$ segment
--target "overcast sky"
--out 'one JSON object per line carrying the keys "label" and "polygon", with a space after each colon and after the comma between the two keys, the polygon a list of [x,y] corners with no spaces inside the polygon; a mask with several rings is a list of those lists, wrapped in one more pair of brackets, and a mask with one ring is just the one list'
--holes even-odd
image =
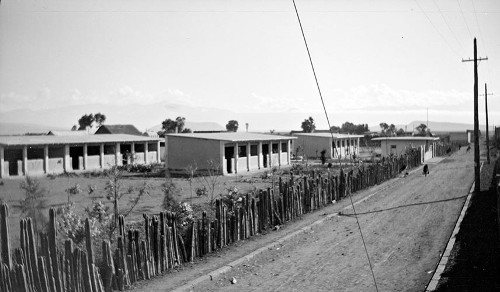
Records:
{"label": "overcast sky", "polygon": [[[327,128],[325,118],[294,9],[291,0],[235,1],[194,0],[188,1],[93,1],[3,0],[0,5],[0,115],[15,110],[34,110],[40,114],[41,124],[45,119],[42,110],[81,104],[111,104],[130,105],[129,122],[110,111],[106,112],[109,123],[133,123],[141,129],[158,124],[164,119],[182,115],[192,121],[212,121],[225,125],[227,115],[214,116],[211,120],[191,110],[184,112],[175,109],[178,104],[195,108],[213,108],[231,112],[244,114],[246,120],[239,120],[240,124],[258,125],[256,130],[300,128],[301,119],[313,114],[319,128]],[[490,59],[479,64],[479,92],[484,93],[484,83],[488,83],[488,92],[499,92],[489,98],[490,124],[500,124],[500,0],[336,1],[296,0],[297,5],[331,122],[336,126],[346,121],[376,125],[381,122],[400,124],[426,119],[426,108],[430,108],[428,120],[473,123],[473,62],[462,63],[461,58],[473,58],[473,38],[477,37],[479,55]],[[135,104],[150,105],[152,114],[138,117],[133,115]],[[299,118],[295,122],[284,117],[292,115]],[[485,109],[481,100],[480,109]]]}

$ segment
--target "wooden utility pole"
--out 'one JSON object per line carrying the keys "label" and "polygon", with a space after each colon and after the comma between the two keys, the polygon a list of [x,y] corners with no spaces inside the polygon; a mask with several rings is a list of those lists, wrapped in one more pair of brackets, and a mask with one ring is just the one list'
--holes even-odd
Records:
{"label": "wooden utility pole", "polygon": [[469,59],[467,60],[462,59],[462,62],[467,62],[474,61],[474,160],[475,164],[474,171],[475,175],[474,192],[480,192],[480,164],[479,141],[479,130],[478,107],[478,80],[477,61],[488,60],[488,58],[477,58],[477,49],[476,38],[474,38],[474,60]]}
{"label": "wooden utility pole", "polygon": [[[486,120],[486,137],[487,155],[487,164],[490,164],[490,157],[489,138],[489,132],[488,113],[488,104],[487,99],[488,95],[487,90],[487,85],[485,82],[485,94],[480,96],[485,96],[485,102]],[[490,95],[493,95],[493,93],[490,93]]]}

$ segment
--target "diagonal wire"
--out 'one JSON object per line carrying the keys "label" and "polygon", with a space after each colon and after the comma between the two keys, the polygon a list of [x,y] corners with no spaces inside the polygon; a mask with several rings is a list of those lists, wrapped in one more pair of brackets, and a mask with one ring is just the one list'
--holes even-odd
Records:
{"label": "diagonal wire", "polygon": [[[307,43],[303,28],[300,19],[296,4],[295,5],[295,0],[292,0],[297,17],[303,38],[306,48],[311,66],[319,94],[323,107],[328,124],[329,130],[333,141],[333,135],[328,116],[318,81],[315,71],[310,52]],[[376,291],[379,291],[374,273],[369,255],[360,224],[357,216],[351,193],[349,191],[349,195],[353,211],[358,227],[361,237],[365,251],[368,261],[369,266],[373,279]]]}
{"label": "diagonal wire", "polygon": [[473,37],[467,22],[463,11],[460,3],[460,0],[457,0],[458,5],[463,19],[464,19],[464,22],[467,28],[470,38],[472,39]]}
{"label": "diagonal wire", "polygon": [[448,28],[452,34],[456,41],[459,45],[462,50],[462,51],[466,51],[465,50],[463,46],[452,29],[450,25],[446,19],[442,11],[435,0],[433,0],[433,1],[439,12],[442,18],[446,24]]}
{"label": "diagonal wire", "polygon": [[414,1],[427,19],[430,23],[434,29],[444,41],[449,47],[452,52],[459,58],[461,58],[459,54],[456,51],[450,44],[446,38],[444,36],[437,28],[426,12],[423,9],[417,0],[414,0]]}
{"label": "diagonal wire", "polygon": [[[471,0],[474,12],[476,22],[478,29],[479,35],[481,39],[481,41],[483,48],[483,49],[486,53],[487,51],[485,44],[484,38],[483,38],[479,23],[477,16],[477,13],[474,2],[475,1]],[[488,75],[487,77],[492,74],[491,73],[489,68],[487,65],[487,71]]]}

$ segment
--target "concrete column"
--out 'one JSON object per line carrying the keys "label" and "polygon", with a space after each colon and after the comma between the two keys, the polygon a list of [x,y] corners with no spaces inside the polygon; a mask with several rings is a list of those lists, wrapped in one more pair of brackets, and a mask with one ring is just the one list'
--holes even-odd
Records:
{"label": "concrete column", "polygon": [[287,140],[287,164],[290,165],[291,163],[291,140]]}
{"label": "concrete column", "polygon": [[135,144],[133,141],[131,144],[131,155],[132,163],[133,163],[137,162],[135,160]]}
{"label": "concrete column", "polygon": [[26,176],[28,173],[27,165],[28,161],[27,156],[27,146],[23,146],[22,153],[22,160],[23,158],[22,168],[23,174]]}
{"label": "concrete column", "polygon": [[259,142],[258,145],[258,169],[260,169],[261,168],[263,163],[262,152],[262,142]]}
{"label": "concrete column", "polygon": [[104,144],[100,144],[100,167],[103,168],[104,168]]}
{"label": "concrete column", "polygon": [[116,143],[115,148],[115,165],[122,165],[123,163],[120,151],[120,143]]}
{"label": "concrete column", "polygon": [[[223,175],[227,174],[228,173],[227,168],[227,163],[225,163],[225,146],[224,142],[221,141],[220,144],[220,169]],[[167,160],[166,159],[165,164],[167,164]],[[165,144],[166,146],[167,148],[167,144]],[[168,158],[168,155],[167,156]]]}
{"label": "concrete column", "polygon": [[238,157],[239,159],[238,150],[238,143],[235,143],[234,150],[234,162],[235,160],[234,167],[234,173],[238,173]]}
{"label": "concrete column", "polygon": [[273,155],[272,150],[272,140],[269,144],[268,149],[269,154],[268,152],[269,157],[268,162],[268,166],[270,169],[273,165],[272,160]]}
{"label": "concrete column", "polygon": [[83,147],[83,169],[86,170],[88,169],[88,151],[87,144],[84,144]]}
{"label": "concrete column", "polygon": [[46,174],[49,173],[49,147],[50,146],[46,145],[44,147],[44,171]]}
{"label": "concrete column", "polygon": [[67,172],[72,170],[72,168],[70,168],[70,147],[67,143],[65,146],[64,144],[64,156],[63,163],[64,171],[66,171]]}
{"label": "concrete column", "polygon": [[157,163],[161,163],[161,159],[160,148],[160,141],[157,141]]}
{"label": "concrete column", "polygon": [[281,141],[278,141],[278,167],[281,167],[281,158],[282,146]]}
{"label": "concrete column", "polygon": [[144,164],[148,164],[148,143],[146,143],[148,142],[144,143]]}
{"label": "concrete column", "polygon": [[250,171],[250,158],[251,150],[250,152],[251,146],[251,144],[249,143],[247,143],[246,153],[247,157],[246,162],[247,160],[247,171]]}
{"label": "concrete column", "polygon": [[0,146],[0,178],[2,178],[6,177],[5,169],[4,154],[4,147],[2,146]]}

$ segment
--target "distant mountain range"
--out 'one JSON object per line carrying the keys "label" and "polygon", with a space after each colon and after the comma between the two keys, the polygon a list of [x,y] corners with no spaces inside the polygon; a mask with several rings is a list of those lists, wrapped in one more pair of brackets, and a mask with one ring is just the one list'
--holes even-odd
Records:
{"label": "distant mountain range", "polygon": [[[473,130],[475,125],[471,124],[461,123],[439,122],[429,121],[428,127],[430,128],[431,132],[460,132],[468,130]],[[412,121],[406,125],[399,125],[395,127],[405,129],[405,126],[407,131],[412,131],[421,124],[427,124],[427,121]],[[480,125],[480,130],[485,132],[486,127],[485,125]],[[494,130],[490,124],[490,131]]]}
{"label": "distant mountain range", "polygon": [[[312,116],[316,119],[319,129],[326,129],[323,113],[309,113],[288,111],[272,113],[268,112],[254,113],[239,113],[229,110],[183,104],[165,101],[160,103],[124,105],[120,104],[91,104],[64,106],[57,108],[42,108],[34,110],[13,110],[0,113],[0,135],[5,135],[48,132],[50,130],[70,130],[72,126],[77,124],[78,119],[85,114],[101,112],[107,116],[106,124],[133,124],[142,132],[149,130],[156,131],[161,129],[161,122],[168,118],[174,119],[179,116],[186,118],[186,127],[196,131],[225,130],[225,124],[230,120],[238,120],[241,132],[245,131],[245,124],[249,123],[249,132],[288,132],[292,130],[300,130],[300,124],[305,118]],[[379,124],[368,122],[378,120],[379,116],[375,113],[366,113],[355,115],[348,113],[338,112],[335,117],[336,122],[332,123],[339,126],[345,121],[351,121],[355,123],[363,123],[364,118],[368,123],[371,131],[380,131]],[[472,124],[441,122],[429,121],[429,126],[432,132],[453,131],[463,131],[474,128]],[[405,125],[395,125],[399,128],[409,131],[426,121],[413,121]],[[486,127],[480,126],[483,131]]]}
{"label": "distant mountain range", "polygon": [[58,131],[65,130],[69,130],[66,128],[46,125],[26,123],[8,123],[0,122],[0,135],[17,135],[29,133],[35,134],[34,133],[40,134],[38,133],[47,133],[52,130],[56,130]]}

